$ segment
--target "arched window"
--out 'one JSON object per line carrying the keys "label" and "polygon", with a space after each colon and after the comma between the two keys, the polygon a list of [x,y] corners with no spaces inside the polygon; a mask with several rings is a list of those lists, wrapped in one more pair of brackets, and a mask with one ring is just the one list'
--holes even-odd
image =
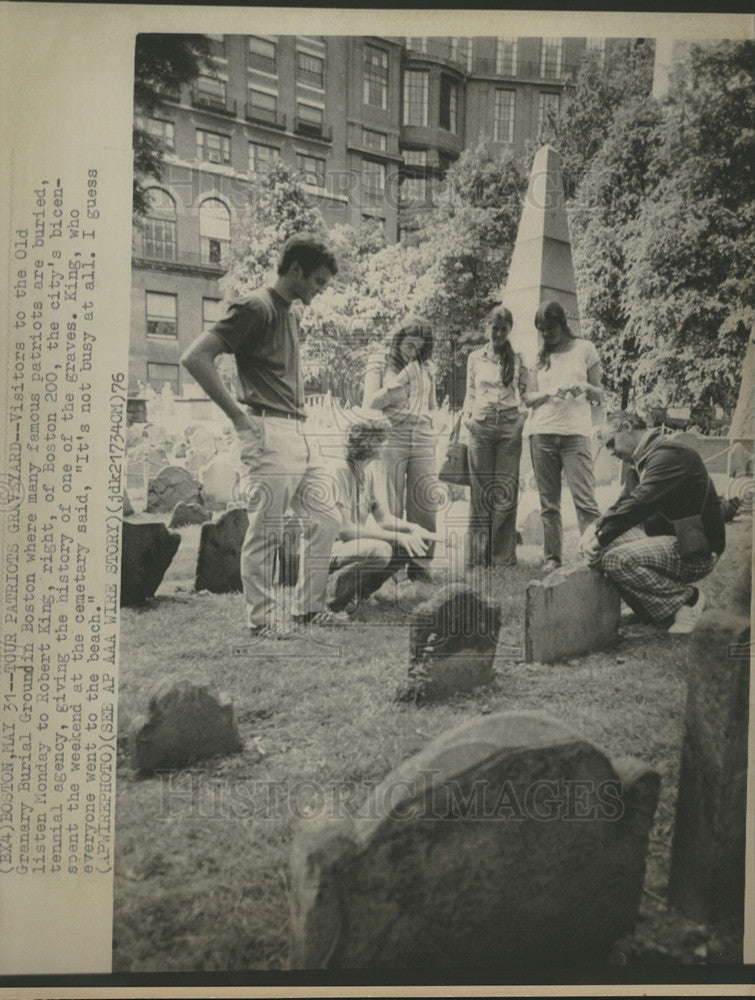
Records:
{"label": "arched window", "polygon": [[150,201],[150,206],[143,224],[139,230],[142,256],[160,260],[175,260],[177,248],[176,237],[176,208],[174,200],[168,192],[160,188],[149,188],[146,192]]}
{"label": "arched window", "polygon": [[201,203],[199,212],[200,234],[200,250],[202,263],[221,265],[226,265],[231,239],[231,234],[230,230],[231,220],[230,212],[226,205],[218,199],[210,198]]}

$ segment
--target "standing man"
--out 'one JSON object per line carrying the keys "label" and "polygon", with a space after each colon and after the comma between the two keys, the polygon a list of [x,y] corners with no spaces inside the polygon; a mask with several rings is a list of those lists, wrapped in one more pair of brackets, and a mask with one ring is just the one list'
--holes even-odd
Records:
{"label": "standing man", "polygon": [[[248,624],[253,635],[271,639],[291,639],[297,634],[275,618],[276,602],[272,585],[274,557],[282,536],[286,509],[292,507],[298,514],[311,456],[304,430],[305,412],[297,320],[290,306],[296,298],[306,305],[325,288],[338,270],[335,256],[316,235],[299,233],[284,244],[274,285],[261,287],[244,300],[231,306],[227,316],[193,342],[180,361],[212,400],[229,417],[238,436],[241,458],[247,470],[242,485],[250,521],[241,554],[241,573]],[[220,353],[234,353],[240,388],[238,402],[229,394],[214,363]],[[305,516],[312,533],[318,530],[317,522]]]}
{"label": "standing man", "polygon": [[600,436],[607,451],[632,464],[621,495],[614,505],[584,532],[581,548],[589,564],[614,581],[629,606],[642,617],[679,635],[691,632],[705,607],[705,594],[693,584],[709,574],[725,547],[724,515],[719,497],[698,452],[663,434],[660,428],[648,429],[641,417],[626,411],[611,415]]}

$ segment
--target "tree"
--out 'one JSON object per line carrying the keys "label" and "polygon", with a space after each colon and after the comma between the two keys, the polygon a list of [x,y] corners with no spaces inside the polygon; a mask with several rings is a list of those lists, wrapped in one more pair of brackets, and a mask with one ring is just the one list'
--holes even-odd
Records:
{"label": "tree", "polygon": [[[136,37],[135,52],[134,106],[136,115],[151,117],[159,110],[166,95],[179,94],[181,86],[194,82],[202,72],[214,74],[214,63],[211,55],[210,42],[206,36],[190,34],[163,34],[141,33]],[[133,195],[133,216],[137,220],[147,214],[150,203],[146,188],[150,180],[162,180],[165,148],[162,142],[146,130],[143,124],[134,124],[133,131],[134,166]]]}
{"label": "tree", "polygon": [[247,205],[240,222],[233,231],[228,270],[219,284],[226,300],[233,301],[243,298],[269,279],[274,280],[274,271],[279,254],[286,240],[296,233],[305,231],[319,234],[324,240],[328,241],[328,231],[321,213],[312,203],[311,198],[302,185],[294,168],[282,160],[274,160],[252,178],[249,188]]}
{"label": "tree", "polygon": [[643,41],[601,54],[598,50],[588,50],[583,57],[579,70],[575,77],[567,81],[561,105],[557,114],[549,113],[542,135],[543,141],[548,142],[558,150],[562,163],[562,171],[567,199],[573,198],[592,160],[598,153],[621,107],[638,99],[649,97],[652,88],[654,55],[653,43]]}
{"label": "tree", "polygon": [[755,73],[755,45],[751,42],[726,42],[711,47],[693,48],[687,65],[669,95],[662,138],[655,151],[654,186],[642,204],[634,234],[627,244],[626,292],[627,325],[641,352],[636,375],[649,386],[660,374],[674,386],[676,400],[709,407],[720,405],[730,410],[735,405],[754,304],[752,262],[755,255],[755,210],[753,203],[755,160]]}

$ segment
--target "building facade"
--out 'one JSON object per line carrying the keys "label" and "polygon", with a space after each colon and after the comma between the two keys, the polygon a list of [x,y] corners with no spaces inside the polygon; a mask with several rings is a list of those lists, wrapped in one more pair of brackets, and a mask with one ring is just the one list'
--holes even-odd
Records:
{"label": "building facade", "polygon": [[537,139],[548,107],[558,107],[567,75],[575,73],[586,48],[626,45],[622,39],[476,37],[472,38],[213,35],[211,39],[217,72],[166,98],[159,114],[140,123],[165,144],[164,178],[150,187],[151,210],[133,234],[129,390],[135,394],[139,381],[158,390],[167,382],[176,394],[192,394],[193,383],[178,359],[190,342],[220,316],[223,301],[217,284],[225,269],[233,225],[243,213],[250,179],[273,158],[282,158],[297,169],[302,182],[329,225],[376,220],[389,242],[410,239],[419,213],[428,207],[450,164],[483,137],[520,155],[529,139]]}

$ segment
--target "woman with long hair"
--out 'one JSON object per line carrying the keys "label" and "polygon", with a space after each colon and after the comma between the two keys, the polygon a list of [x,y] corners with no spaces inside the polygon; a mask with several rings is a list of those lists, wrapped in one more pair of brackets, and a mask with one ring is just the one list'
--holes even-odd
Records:
{"label": "woman with long hair", "polygon": [[[393,515],[417,524],[431,532],[435,531],[438,488],[435,454],[436,436],[433,427],[433,418],[437,409],[435,367],[431,359],[434,341],[431,325],[423,317],[411,317],[401,323],[389,334],[385,350],[371,354],[367,361],[364,392],[364,406],[381,410],[391,424],[383,452],[383,460],[388,507]],[[434,550],[431,543],[423,559],[410,559],[408,566],[409,579],[428,580],[428,565]]]}
{"label": "woman with long hair", "polygon": [[471,482],[471,495],[467,551],[467,566],[516,566],[516,525],[519,469],[522,446],[522,430],[525,417],[520,397],[527,391],[528,373],[519,355],[515,353],[509,339],[513,324],[511,312],[499,302],[488,313],[485,323],[488,343],[468,356],[466,390],[463,409],[465,425],[469,432],[468,454]]}
{"label": "woman with long hair", "polygon": [[562,557],[561,480],[562,471],[566,478],[576,510],[580,534],[601,515],[595,499],[595,482],[590,442],[591,428],[591,405],[601,402],[601,363],[594,345],[589,341],[575,336],[569,327],[564,309],[558,302],[549,301],[540,305],[535,317],[535,325],[542,339],[532,386],[523,399],[531,411],[528,426],[532,464],[539,492],[544,536],[544,569],[546,573],[561,566]]}

